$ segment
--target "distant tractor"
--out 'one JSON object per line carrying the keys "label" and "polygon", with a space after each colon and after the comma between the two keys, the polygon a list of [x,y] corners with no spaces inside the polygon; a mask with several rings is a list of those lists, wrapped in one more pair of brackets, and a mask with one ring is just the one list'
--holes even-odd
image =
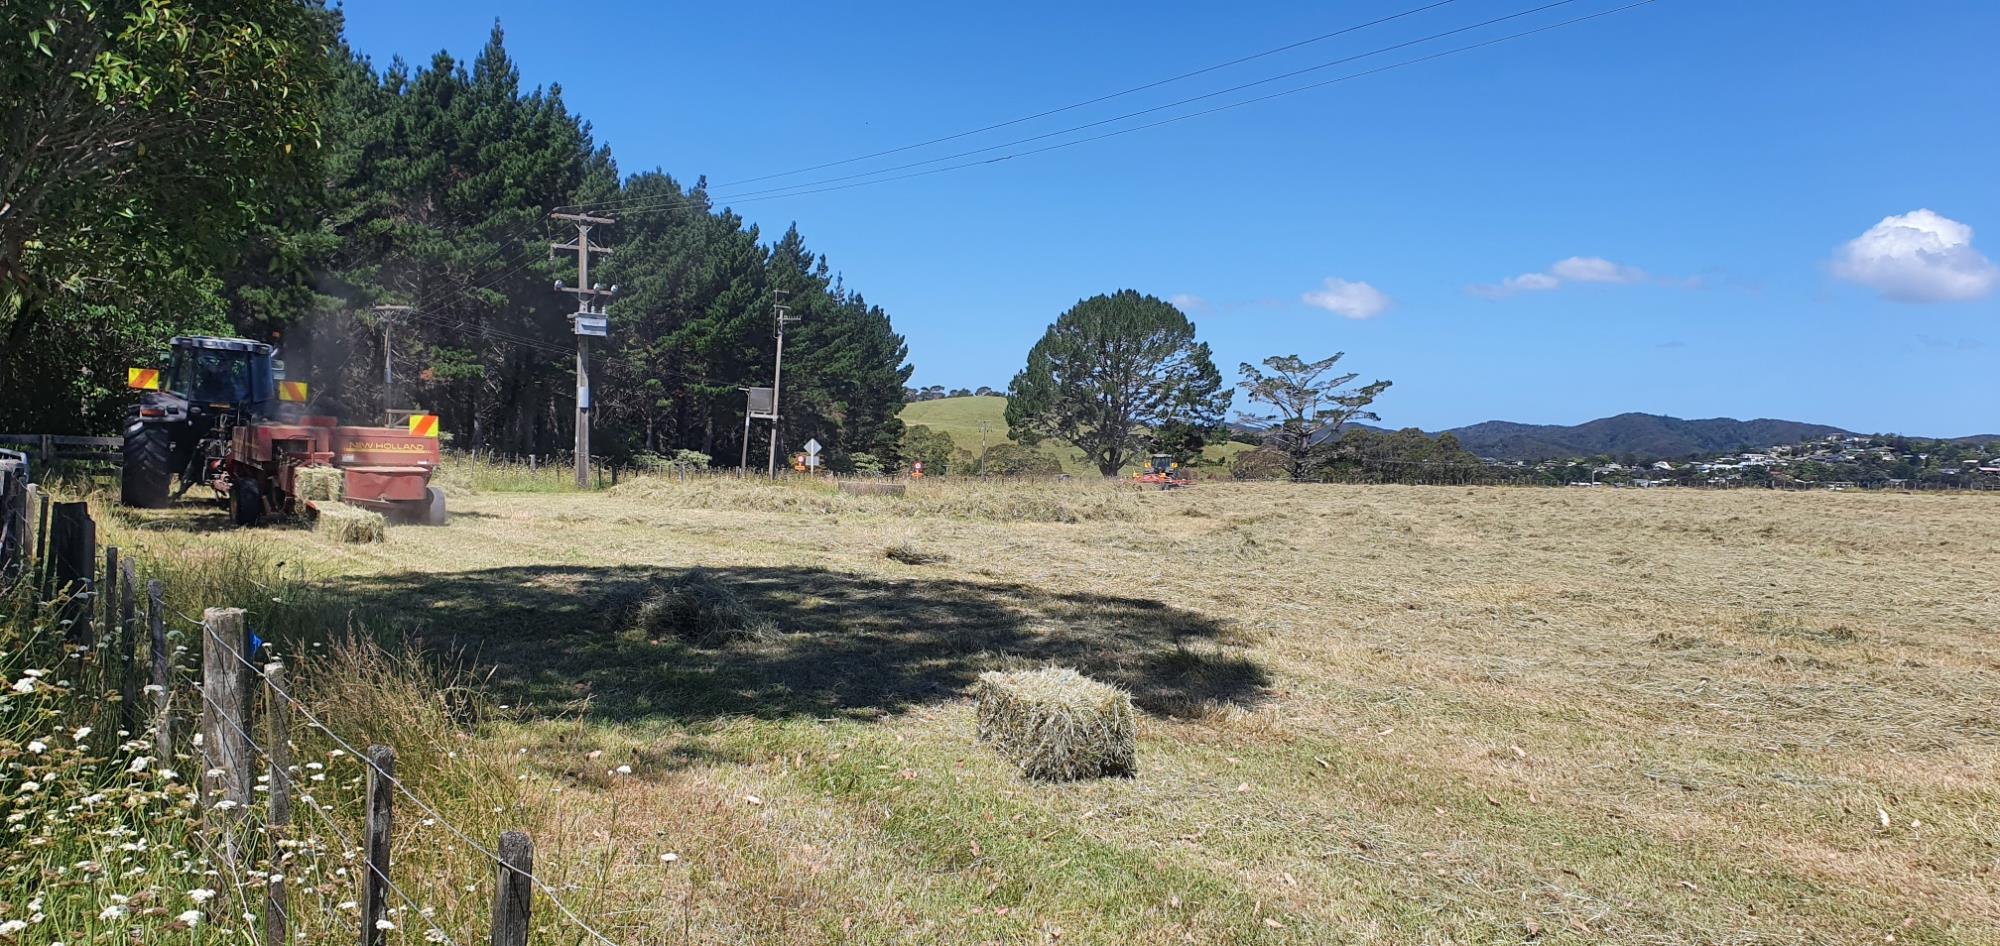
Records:
{"label": "distant tractor", "polygon": [[1163,491],[1192,485],[1192,481],[1174,458],[1168,454],[1152,454],[1146,470],[1134,474],[1134,482],[1142,486],[1154,486]]}
{"label": "distant tractor", "polygon": [[243,339],[175,336],[165,369],[130,369],[127,384],[142,392],[140,402],[129,411],[124,432],[121,502],[132,507],[161,508],[196,485],[206,485],[227,500],[237,525],[256,525],[268,514],[312,511],[312,502],[300,496],[298,472],[311,466],[341,469],[341,500],[409,520],[442,525],[446,517],[444,495],[428,482],[439,460],[435,416],[415,415],[405,428],[342,426],[335,417],[306,414],[306,384],[282,380],[272,345]]}

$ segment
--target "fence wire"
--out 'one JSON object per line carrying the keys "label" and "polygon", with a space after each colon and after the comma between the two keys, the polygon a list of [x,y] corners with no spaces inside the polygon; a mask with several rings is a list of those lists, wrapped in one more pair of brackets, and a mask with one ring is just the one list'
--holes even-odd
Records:
{"label": "fence wire", "polygon": [[[234,644],[217,639],[225,651],[252,673],[268,691],[277,695],[306,720],[309,726],[329,738],[344,751],[367,767],[463,843],[499,868],[525,877],[571,922],[603,946],[620,946],[581,917],[558,894],[556,888],[535,874],[508,864],[493,850],[480,843],[392,774],[381,770],[365,754],[322,722],[305,703],[271,681],[264,671],[242,653]],[[395,890],[394,883],[384,876],[383,881]],[[204,646],[210,641],[204,627]]]}

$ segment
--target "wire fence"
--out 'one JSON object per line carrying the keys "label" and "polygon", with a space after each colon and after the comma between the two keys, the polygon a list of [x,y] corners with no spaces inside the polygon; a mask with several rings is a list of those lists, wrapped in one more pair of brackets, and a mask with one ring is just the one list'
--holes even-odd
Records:
{"label": "wire fence", "polygon": [[[243,608],[210,607],[197,616],[167,605],[163,581],[142,581],[136,563],[114,547],[97,549],[95,524],[85,503],[53,503],[37,488],[0,495],[0,523],[40,522],[0,557],[0,589],[31,587],[33,607],[55,617],[73,651],[98,654],[108,690],[132,694],[112,709],[122,730],[149,731],[156,758],[194,761],[194,846],[226,889],[214,893],[267,946],[297,941],[325,942],[344,926],[361,946],[382,946],[397,929],[432,943],[526,946],[537,899],[581,940],[603,946],[622,946],[571,905],[558,887],[533,871],[533,842],[524,831],[504,831],[494,843],[482,841],[396,774],[394,749],[349,737],[327,722],[329,715],[299,696],[282,660],[257,661],[272,649],[254,634]],[[416,809],[467,856],[491,868],[493,901],[488,931],[453,930],[391,866],[397,798]],[[292,760],[300,745],[325,744],[330,762]],[[199,725],[184,737],[178,721],[197,706]],[[360,768],[345,782],[332,769],[344,760]],[[174,631],[200,642],[199,648],[174,647]],[[141,707],[141,694],[153,695],[151,707]]]}

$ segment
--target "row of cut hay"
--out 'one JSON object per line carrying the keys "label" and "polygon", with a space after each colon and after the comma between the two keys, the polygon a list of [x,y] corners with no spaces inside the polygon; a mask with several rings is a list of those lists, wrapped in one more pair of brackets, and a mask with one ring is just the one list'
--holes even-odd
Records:
{"label": "row of cut hay", "polygon": [[942,477],[908,483],[902,495],[859,495],[837,489],[832,479],[769,480],[761,477],[739,478],[717,475],[686,479],[647,475],[623,482],[613,491],[624,497],[660,507],[677,508],[823,514],[865,513],[889,516],[962,518],[1006,522],[1074,522],[1135,519],[1146,509],[1146,499],[1121,482],[1097,480],[990,480]]}
{"label": "row of cut hay", "polygon": [[320,502],[315,504],[318,514],[314,523],[314,532],[342,543],[372,543],[385,541],[386,533],[384,516],[377,512],[340,502]]}
{"label": "row of cut hay", "polygon": [[1135,774],[1136,712],[1128,692],[1094,680],[1066,667],[1039,670],[983,673],[975,686],[977,735],[1003,757],[1015,763],[1026,778],[1061,781]]}

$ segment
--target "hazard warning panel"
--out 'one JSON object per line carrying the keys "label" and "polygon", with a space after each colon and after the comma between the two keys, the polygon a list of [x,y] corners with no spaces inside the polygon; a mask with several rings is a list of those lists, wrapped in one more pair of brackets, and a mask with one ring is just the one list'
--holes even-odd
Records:
{"label": "hazard warning panel", "polygon": [[144,368],[128,368],[128,388],[136,390],[158,390],[160,386],[160,373],[158,369]]}
{"label": "hazard warning panel", "polygon": [[308,386],[306,382],[300,381],[278,381],[278,391],[280,400],[286,402],[305,402],[308,397]]}
{"label": "hazard warning panel", "polygon": [[435,415],[421,414],[408,417],[408,430],[410,435],[434,438],[438,436],[437,418]]}

